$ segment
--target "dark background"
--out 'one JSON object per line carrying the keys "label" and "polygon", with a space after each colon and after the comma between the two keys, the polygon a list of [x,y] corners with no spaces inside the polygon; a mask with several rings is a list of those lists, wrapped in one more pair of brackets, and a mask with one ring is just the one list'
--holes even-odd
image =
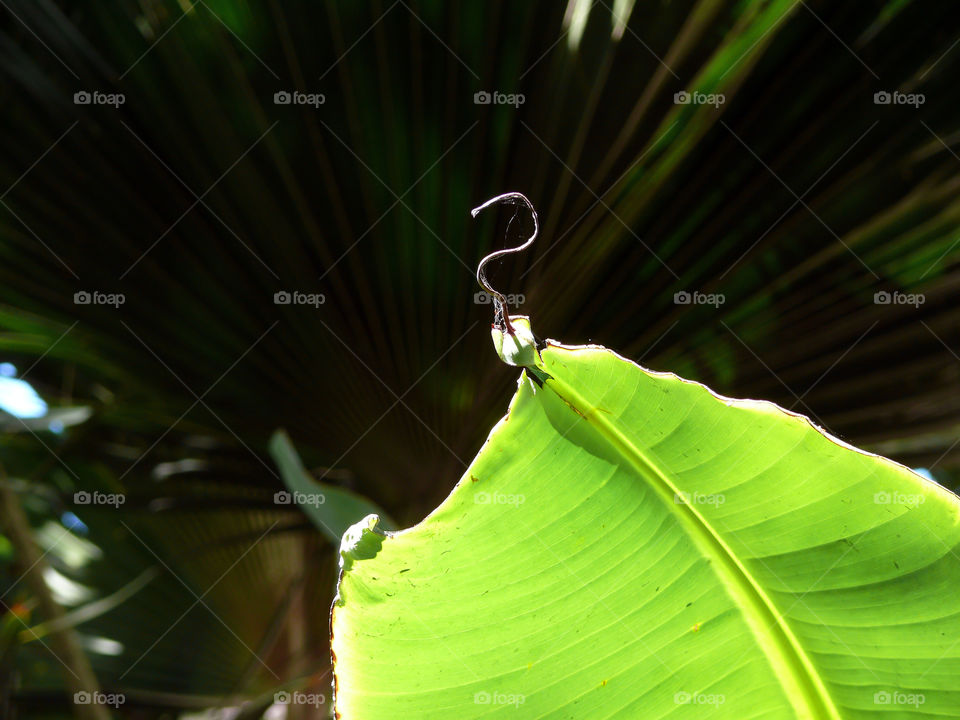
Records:
{"label": "dark background", "polygon": [[[474,303],[476,263],[489,251],[521,241],[529,227],[519,220],[504,238],[510,209],[489,210],[473,221],[468,210],[503,191],[526,193],[538,210],[542,233],[532,248],[491,271],[498,288],[522,295],[536,333],[568,343],[597,342],[656,370],[670,370],[732,396],[769,399],[807,415],[846,441],[929,471],[950,488],[960,461],[958,286],[960,282],[959,27],[949,2],[846,2],[302,2],[1,0],[0,15],[0,352],[51,406],[89,406],[91,418],[57,432],[5,416],[0,444],[1,481],[18,496],[51,569],[87,589],[70,607],[114,596],[110,610],[76,626],[78,636],[119,642],[119,655],[86,648],[102,687],[127,694],[126,715],[149,718],[256,697],[246,711],[255,718],[282,685],[329,693],[327,617],[336,571],[336,550],[297,508],[272,502],[283,485],[266,448],[271,432],[283,426],[316,476],[371,497],[404,527],[418,521],[448,493],[509,400],[517,372],[499,363],[490,342],[491,305]],[[10,541],[0,534],[2,705],[8,717],[66,716],[74,710],[55,651],[23,629],[43,621]],[[120,509],[78,507],[74,491],[124,492]],[[121,307],[74,304],[78,291],[124,294]],[[277,291],[324,294],[320,307],[274,304]],[[120,107],[74,104],[78,91],[124,94]],[[275,92],[323,93],[318,107],[274,104]],[[875,103],[875,92],[922,93],[920,106]],[[682,90],[724,95],[719,106],[674,103]],[[521,106],[474,103],[479,91],[524,95]],[[723,295],[718,306],[675,303],[681,291]],[[877,303],[877,292],[921,294],[922,304]]]}

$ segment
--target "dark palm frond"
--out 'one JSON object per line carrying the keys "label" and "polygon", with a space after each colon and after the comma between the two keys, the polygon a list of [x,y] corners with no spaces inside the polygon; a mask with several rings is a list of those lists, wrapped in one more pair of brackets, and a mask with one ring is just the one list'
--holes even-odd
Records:
{"label": "dark palm frond", "polygon": [[[282,483],[266,449],[272,431],[285,426],[316,476],[371,497],[403,526],[415,522],[445,496],[504,408],[516,374],[496,363],[488,335],[491,307],[474,303],[476,261],[506,241],[509,210],[470,219],[468,210],[504,190],[522,190],[538,207],[543,233],[529,253],[493,270],[496,286],[523,295],[537,333],[571,342],[594,340],[658,369],[699,379],[728,394],[770,399],[812,416],[842,438],[934,472],[950,486],[960,463],[960,345],[955,315],[960,254],[960,122],[950,85],[960,61],[950,9],[910,2],[834,5],[821,2],[552,3],[283,3],[149,0],[98,3],[7,0],[0,12],[0,144],[0,360],[13,362],[51,405],[88,405],[93,418],[61,433],[23,431],[2,438],[3,463],[42,528],[69,511],[83,522],[100,559],[74,568],[52,553],[57,569],[106,598],[152,567],[160,574],[116,608],[79,626],[82,634],[119,641],[122,655],[92,655],[104,686],[190,698],[250,696],[298,679],[322,684],[335,554],[300,512],[271,502]],[[22,698],[57,688],[57,664],[35,643],[21,647]],[[125,492],[128,500],[118,511],[77,507],[71,499],[78,489]],[[122,106],[74,105],[74,92],[124,93]],[[120,307],[74,304],[75,292],[123,293]],[[274,104],[275,92],[322,93],[318,106]],[[323,294],[319,306],[274,304],[275,292]],[[875,104],[875,92],[923,94],[923,105]],[[524,95],[519,106],[474,103],[483,91]],[[718,306],[674,302],[682,292],[724,296]],[[716,97],[716,105],[675,102],[682,91]],[[923,304],[877,303],[876,293],[898,298],[920,293]]]}

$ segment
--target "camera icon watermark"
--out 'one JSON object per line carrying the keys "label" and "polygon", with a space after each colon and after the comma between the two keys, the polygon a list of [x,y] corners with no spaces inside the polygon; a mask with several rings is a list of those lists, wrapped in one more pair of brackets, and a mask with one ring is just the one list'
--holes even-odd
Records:
{"label": "camera icon watermark", "polygon": [[105,693],[98,691],[93,692],[83,691],[74,692],[73,701],[75,705],[100,705],[112,707],[116,709],[125,703],[126,699],[124,694],[120,693]]}
{"label": "camera icon watermark", "polygon": [[98,291],[84,291],[75,292],[73,298],[74,304],[79,305],[102,305],[111,306],[118,309],[120,305],[125,304],[125,295],[122,293],[105,293]]}
{"label": "camera icon watermark", "polygon": [[873,700],[875,705],[898,705],[911,706],[916,708],[925,703],[925,695],[918,693],[906,693],[899,691],[889,691],[883,690],[875,693]]}
{"label": "camera icon watermark", "polygon": [[474,94],[474,104],[479,105],[509,105],[516,108],[525,103],[525,95],[518,93],[504,93],[497,91],[479,91]]}
{"label": "camera icon watermark", "polygon": [[724,704],[726,700],[725,694],[710,694],[695,692],[680,691],[674,694],[674,702],[678,705],[706,705],[719,706]]}
{"label": "camera icon watermark", "polygon": [[104,493],[97,490],[91,492],[83,490],[75,492],[73,498],[74,505],[107,506],[112,506],[116,509],[125,503],[126,499],[125,495],[121,493]]}
{"label": "camera icon watermark", "polygon": [[[496,298],[485,291],[481,291],[474,294],[474,303],[480,305],[491,304]],[[504,295],[507,305],[511,307],[517,307],[525,302],[525,295],[521,293],[516,294],[510,294]]]}
{"label": "camera icon watermark", "polygon": [[926,502],[926,497],[921,494],[904,493],[897,491],[890,492],[882,491],[874,494],[873,500],[874,504],[883,505],[902,505],[907,507],[914,508]]}
{"label": "camera icon watermark", "polygon": [[704,293],[697,291],[679,291],[674,294],[673,299],[674,304],[679,305],[710,305],[716,308],[725,303],[725,295],[720,293]]}
{"label": "camera icon watermark", "polygon": [[115,107],[115,109],[124,104],[126,100],[124,93],[105,93],[97,90],[91,91],[82,90],[74,93],[73,98],[74,105],[103,105]]}
{"label": "camera icon watermark", "polygon": [[316,507],[325,503],[325,496],[321,493],[305,493],[297,491],[291,492],[285,490],[276,492],[273,499],[275,504],[280,505],[306,505]]}
{"label": "camera icon watermark", "polygon": [[725,496],[722,494],[707,494],[696,492],[681,491],[674,494],[674,504],[703,505],[710,505],[717,507],[725,503]]}
{"label": "camera icon watermark", "polygon": [[903,93],[897,90],[891,91],[879,91],[874,94],[873,99],[874,105],[908,105],[917,108],[925,103],[925,95],[921,93]]}
{"label": "camera icon watermark", "polygon": [[725,103],[725,95],[720,93],[704,93],[697,91],[690,92],[685,90],[675,92],[673,100],[675,105],[711,105],[716,108]]}
{"label": "camera icon watermark", "polygon": [[316,308],[326,303],[326,296],[322,293],[306,293],[299,291],[279,291],[274,294],[273,301],[275,305],[283,305],[310,306]]}
{"label": "camera icon watermark", "polygon": [[321,693],[305,693],[298,691],[277,691],[274,696],[274,703],[282,705],[306,705],[318,708],[326,704],[326,696]]}
{"label": "camera icon watermark", "polygon": [[508,693],[497,691],[490,692],[486,691],[482,691],[474,693],[474,704],[481,705],[512,705],[516,708],[525,703],[525,695],[513,693]]}
{"label": "camera icon watermark", "polygon": [[497,492],[490,493],[490,492],[481,491],[474,494],[474,503],[480,505],[510,505],[516,508],[525,502],[525,496],[521,494],[508,494]]}
{"label": "camera icon watermark", "polygon": [[884,291],[879,291],[874,294],[874,304],[881,305],[911,305],[916,308],[925,303],[925,295],[920,293],[904,293],[897,291],[892,292]]}
{"label": "camera icon watermark", "polygon": [[275,105],[289,105],[310,106],[316,109],[321,105],[325,104],[325,95],[321,93],[305,93],[297,90],[291,91],[282,90],[274,93],[273,100]]}

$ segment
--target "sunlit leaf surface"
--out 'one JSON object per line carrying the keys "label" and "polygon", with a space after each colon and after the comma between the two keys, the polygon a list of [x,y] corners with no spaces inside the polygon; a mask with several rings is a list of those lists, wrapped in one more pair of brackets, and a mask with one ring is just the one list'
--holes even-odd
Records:
{"label": "sunlit leaf surface", "polygon": [[338,709],[345,720],[381,717],[504,717],[557,718],[804,718],[951,717],[960,713],[960,695],[953,680],[960,671],[960,557],[960,500],[950,492],[890,460],[860,451],[827,434],[806,419],[767,402],[731,400],[673,374],[650,372],[599,346],[565,346],[550,341],[523,375],[507,416],[499,423],[450,496],[418,526],[384,536],[371,517],[346,534],[341,552],[343,569],[333,623]]}

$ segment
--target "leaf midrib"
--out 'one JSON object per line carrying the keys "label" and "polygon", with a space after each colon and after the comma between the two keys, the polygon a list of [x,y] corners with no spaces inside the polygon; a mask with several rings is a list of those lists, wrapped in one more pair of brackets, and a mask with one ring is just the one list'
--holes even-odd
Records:
{"label": "leaf midrib", "polygon": [[[752,612],[772,641],[772,645],[777,651],[776,658],[767,653],[773,665],[787,671],[803,698],[807,715],[812,718],[842,719],[823,682],[800,643],[772,601],[718,532],[696,508],[687,502],[675,503],[674,497],[684,497],[667,472],[652,461],[607,416],[586,400],[573,388],[544,367],[540,369],[548,374],[543,383],[596,429],[613,448],[627,459],[641,477],[646,480],[699,546],[719,561],[718,565],[731,582],[727,586],[733,596],[741,598],[740,607],[745,612]],[[617,355],[620,362],[628,362],[642,372],[641,367]],[[756,627],[751,624],[754,633],[758,634]]]}

